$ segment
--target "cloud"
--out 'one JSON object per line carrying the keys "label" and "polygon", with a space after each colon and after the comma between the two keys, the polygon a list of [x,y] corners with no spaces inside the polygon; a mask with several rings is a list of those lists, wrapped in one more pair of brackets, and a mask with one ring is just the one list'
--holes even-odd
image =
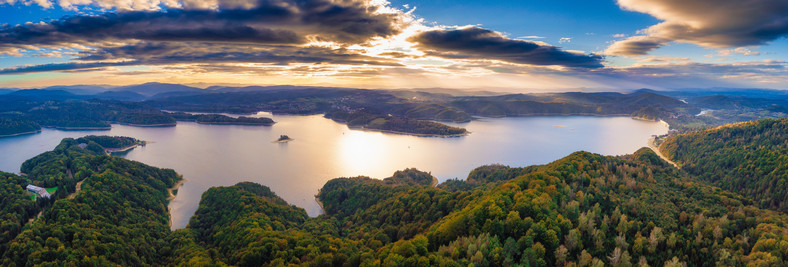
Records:
{"label": "cloud", "polygon": [[[300,62],[319,64],[329,63],[336,64],[399,65],[387,58],[362,55],[363,49],[352,50],[347,47],[363,47],[373,40],[392,37],[402,32],[407,15],[387,7],[388,3],[377,3],[361,0],[254,0],[223,0],[217,3],[218,9],[194,6],[197,2],[182,1],[166,5],[182,7],[157,11],[134,11],[108,12],[97,15],[80,15],[64,17],[53,21],[18,25],[0,25],[0,54],[21,56],[27,52],[57,50],[67,47],[79,51],[73,63],[15,67],[3,69],[0,73],[14,73],[64,70],[102,66],[103,62],[132,62],[145,65],[204,62],[238,62],[284,64]],[[94,5],[105,5],[116,1],[92,1]],[[313,45],[327,43],[330,48]],[[73,0],[71,4],[82,3],[82,0]]]}
{"label": "cloud", "polygon": [[644,35],[631,37],[613,44],[605,53],[615,55],[643,55],[672,41],[691,43],[710,48],[726,48],[765,44],[769,42],[788,35],[788,1],[782,0],[752,0],[746,1],[733,0],[617,0],[622,9],[649,14],[663,21],[639,32]]}
{"label": "cloud", "polygon": [[668,88],[697,87],[699,83],[708,86],[751,86],[755,84],[773,84],[777,85],[788,82],[788,63],[784,61],[768,60],[756,61],[729,63],[668,62],[661,64],[636,65],[628,67],[607,68],[598,72],[611,76],[618,77],[628,80],[636,80],[646,83],[661,85]]}
{"label": "cloud", "polygon": [[269,63],[281,65],[286,65],[292,63],[314,63],[319,64],[323,63],[357,65],[386,65],[395,66],[400,64],[384,58],[363,55],[344,48],[335,49],[311,46],[307,47],[289,46],[269,46],[221,44],[194,42],[189,43],[171,42],[141,42],[136,44],[117,47],[104,47],[93,50],[84,51],[78,59],[84,61],[111,61],[133,58],[140,64],[151,65],[161,65],[179,63],[189,63],[200,62],[204,63],[225,62]]}
{"label": "cloud", "polygon": [[572,38],[568,37],[563,37],[559,39],[559,43],[570,43]]}
{"label": "cloud", "polygon": [[342,1],[320,0],[303,1],[291,0],[273,1],[261,0],[255,9],[198,10],[186,10],[176,9],[160,12],[138,11],[72,16],[45,23],[28,23],[16,26],[5,26],[0,29],[0,50],[23,46],[55,46],[67,43],[76,43],[88,46],[96,42],[109,41],[141,40],[150,41],[193,41],[238,42],[274,44],[301,44],[312,40],[337,42],[362,43],[373,37],[385,37],[399,33],[401,24],[400,15],[377,12],[380,7],[371,5],[365,1],[358,0]]}
{"label": "cloud", "polygon": [[35,4],[48,9],[57,5],[66,10],[76,10],[80,7],[92,6],[107,10],[130,11],[149,11],[160,10],[165,8],[170,9],[207,10],[230,9],[252,9],[258,6],[261,1],[257,0],[56,0],[0,0],[0,4],[14,4],[18,2],[27,5]]}
{"label": "cloud", "polygon": [[611,55],[636,56],[645,55],[652,50],[659,48],[668,44],[671,40],[656,37],[646,36],[633,36],[621,41],[615,42],[605,50],[604,54]]}
{"label": "cloud", "polygon": [[35,65],[30,65],[18,66],[0,69],[0,74],[12,74],[35,73],[40,72],[61,71],[65,71],[85,69],[90,69],[114,66],[125,66],[138,64],[138,62],[129,61],[131,62],[97,62],[83,63],[79,62],[59,63],[55,63]]}
{"label": "cloud", "polygon": [[494,59],[514,63],[536,65],[557,65],[569,67],[592,68],[602,68],[602,56],[568,52],[556,47],[541,43],[507,38],[497,32],[477,27],[470,27],[465,29],[435,30],[423,32],[411,37],[409,41],[416,43],[419,48],[425,50],[427,54],[446,58],[465,59]]}
{"label": "cloud", "polygon": [[653,56],[642,56],[637,58],[637,63],[657,63],[678,62],[690,62],[690,58],[684,57],[675,57]]}
{"label": "cloud", "polygon": [[719,50],[717,56],[725,57],[735,55],[737,54],[747,56],[756,56],[761,54],[760,52],[754,51],[751,50],[743,47],[739,47],[739,48],[723,50]]}
{"label": "cloud", "polygon": [[0,4],[8,4],[13,5],[17,3],[19,3],[28,6],[35,4],[45,8],[49,8],[53,7],[53,3],[51,1],[47,0],[0,0]]}

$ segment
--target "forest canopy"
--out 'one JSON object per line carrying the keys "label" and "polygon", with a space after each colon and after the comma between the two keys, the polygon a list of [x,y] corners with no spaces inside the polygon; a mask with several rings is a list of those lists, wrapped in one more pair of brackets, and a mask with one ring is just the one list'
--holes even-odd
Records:
{"label": "forest canopy", "polygon": [[[611,157],[580,151],[548,164],[518,168],[499,165],[482,166],[470,172],[466,180],[450,180],[435,186],[437,179],[429,173],[413,169],[400,170],[388,178],[346,177],[329,180],[316,196],[326,213],[311,219],[303,209],[289,204],[266,186],[248,182],[210,189],[203,194],[197,211],[185,229],[171,231],[168,226],[167,189],[181,179],[173,170],[161,169],[105,154],[105,146],[119,146],[135,140],[127,138],[89,136],[77,139],[65,139],[56,147],[23,163],[21,170],[28,176],[0,173],[0,199],[2,206],[0,250],[3,265],[72,265],[275,266],[290,265],[323,266],[598,266],[783,266],[788,256],[788,218],[778,204],[784,176],[786,120],[762,120],[668,138],[661,148],[683,168],[675,168],[646,147],[630,155]],[[22,187],[27,184],[60,188],[50,202],[33,202]],[[751,173],[759,174],[762,181],[751,182]]]}
{"label": "forest canopy", "polygon": [[766,119],[729,125],[711,129],[668,138],[659,148],[669,157],[680,164],[683,170],[705,181],[729,191],[752,197],[761,207],[778,209],[784,211],[788,211],[788,118],[781,119]]}

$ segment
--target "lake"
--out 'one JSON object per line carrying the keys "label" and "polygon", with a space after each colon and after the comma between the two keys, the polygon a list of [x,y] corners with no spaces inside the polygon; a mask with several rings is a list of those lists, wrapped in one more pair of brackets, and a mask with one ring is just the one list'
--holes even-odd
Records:
{"label": "lake", "polygon": [[[551,162],[579,150],[609,155],[629,154],[646,145],[651,135],[667,134],[668,124],[635,120],[625,117],[557,116],[545,117],[497,118],[482,118],[468,123],[451,125],[464,127],[472,133],[466,137],[450,138],[420,137],[354,130],[319,115],[305,116],[272,115],[268,112],[255,115],[272,117],[277,123],[272,127],[254,126],[204,125],[180,121],[176,127],[150,128],[115,125],[108,131],[64,131],[45,129],[39,134],[0,138],[0,170],[17,173],[22,162],[43,152],[53,149],[62,138],[89,135],[109,135],[128,136],[152,142],[145,146],[136,148],[119,156],[154,166],[174,169],[187,180],[178,192],[177,198],[170,203],[174,229],[183,228],[196,210],[202,193],[212,186],[228,186],[243,181],[250,181],[266,185],[288,202],[303,208],[313,217],[322,212],[313,197],[325,182],[333,178],[364,175],[375,178],[389,177],[397,170],[413,167],[430,172],[441,181],[454,178],[464,179],[471,170],[479,166],[497,163],[518,167]],[[288,143],[272,143],[283,133],[296,140]]]}

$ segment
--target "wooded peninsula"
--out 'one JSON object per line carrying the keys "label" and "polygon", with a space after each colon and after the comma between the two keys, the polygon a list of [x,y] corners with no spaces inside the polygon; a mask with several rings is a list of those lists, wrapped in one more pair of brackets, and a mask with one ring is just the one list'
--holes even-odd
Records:
{"label": "wooded peninsula", "polygon": [[[646,148],[621,157],[604,156],[580,151],[546,165],[515,168],[499,165],[482,166],[472,171],[465,180],[450,180],[434,186],[435,177],[415,169],[402,170],[383,180],[362,177],[339,178],[328,181],[316,195],[326,213],[311,219],[304,210],[289,204],[263,185],[248,183],[212,188],[204,194],[197,211],[185,229],[169,231],[167,211],[167,189],[182,179],[173,170],[161,169],[104,154],[106,148],[126,145],[131,139],[112,137],[90,137],[63,140],[55,149],[28,160],[21,167],[26,176],[3,173],[0,182],[2,213],[0,252],[5,266],[40,265],[120,265],[259,266],[264,265],[357,266],[586,266],[681,265],[773,266],[785,264],[788,253],[785,207],[779,185],[786,179],[781,152],[788,140],[783,131],[788,119],[749,122],[668,137],[660,149],[683,168],[677,169]],[[28,184],[60,188],[51,199],[30,200],[23,187]],[[81,191],[73,198],[66,198],[81,181]],[[716,163],[696,162],[701,156]],[[751,173],[762,173],[754,184]]]}

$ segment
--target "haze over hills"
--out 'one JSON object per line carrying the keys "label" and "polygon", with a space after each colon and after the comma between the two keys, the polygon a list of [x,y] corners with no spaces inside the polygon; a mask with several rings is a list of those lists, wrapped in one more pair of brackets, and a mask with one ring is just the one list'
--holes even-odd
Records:
{"label": "haze over hills", "polygon": [[[777,91],[758,90],[757,97],[744,96],[741,90],[713,90],[718,94],[695,92],[659,91],[640,89],[628,93],[610,92],[579,92],[527,94],[494,94],[480,91],[478,96],[461,93],[450,94],[447,90],[433,89],[426,91],[375,90],[331,87],[274,86],[255,86],[237,87],[217,86],[204,89],[177,84],[147,83],[137,85],[108,88],[92,86],[50,87],[59,89],[29,89],[10,92],[0,98],[0,103],[5,103],[0,112],[25,113],[42,105],[71,105],[68,101],[98,102],[91,105],[95,107],[111,103],[102,100],[114,100],[134,103],[122,105],[144,107],[137,112],[120,118],[163,117],[169,116],[154,109],[191,112],[220,112],[245,114],[263,111],[286,114],[321,114],[354,127],[419,134],[447,131],[415,130],[429,123],[431,127],[446,128],[437,124],[417,120],[456,122],[467,122],[476,117],[496,117],[564,115],[628,116],[655,121],[665,120],[675,129],[683,131],[728,123],[764,118],[778,118],[788,115],[788,95]],[[76,121],[94,121],[85,125],[106,127],[108,122],[125,122],[144,126],[144,120],[134,119],[115,121],[100,113],[85,113],[89,110],[73,109]],[[98,88],[109,89],[92,95],[77,94]],[[35,121],[42,125],[66,127],[49,122]],[[156,119],[149,122],[154,125],[162,124],[164,120]],[[386,120],[387,115],[397,116],[397,120]]]}
{"label": "haze over hills", "polygon": [[[630,94],[641,92],[646,92],[683,99],[717,95],[750,98],[777,99],[788,99],[788,90],[784,90],[749,88],[724,88],[715,87],[702,89],[694,88],[663,90],[656,90],[645,88],[615,91],[576,89],[568,89],[563,92],[533,93],[508,93],[504,91],[457,89],[435,88],[372,89],[364,90],[380,90],[395,93],[417,92],[438,95],[447,95],[455,97],[478,97],[508,95],[549,95],[570,94],[574,93],[582,95]],[[93,85],[54,86],[39,88],[28,88],[24,89],[14,88],[0,88],[0,94],[5,94],[15,91],[21,91],[34,89],[45,90],[62,90],[77,95],[94,95],[102,93],[120,93],[125,91],[132,92],[150,97],[162,94],[156,98],[167,97],[166,93],[171,93],[171,96],[218,92],[223,93],[305,89],[320,88],[329,90],[348,89],[357,89],[348,87],[305,86],[289,85],[245,86],[210,86],[203,88],[179,84],[152,82],[140,84],[123,86]]]}

